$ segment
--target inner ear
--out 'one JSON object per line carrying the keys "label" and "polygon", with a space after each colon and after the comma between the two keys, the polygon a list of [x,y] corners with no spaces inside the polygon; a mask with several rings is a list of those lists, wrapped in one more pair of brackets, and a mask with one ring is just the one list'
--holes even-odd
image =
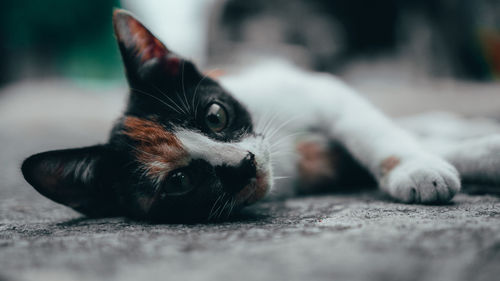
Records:
{"label": "inner ear", "polygon": [[68,206],[78,211],[90,216],[104,216],[115,215],[119,213],[119,209],[116,198],[111,187],[113,173],[110,169],[110,151],[106,146],[100,145],[90,147],[44,152],[32,156],[28,158],[23,162],[22,169],[23,176],[38,192],[54,201]]}
{"label": "inner ear", "polygon": [[129,76],[136,74],[141,75],[149,67],[153,64],[156,66],[161,65],[165,74],[175,76],[180,72],[181,58],[166,48],[164,44],[157,38],[138,20],[129,12],[121,9],[116,9],[113,15],[113,25],[127,73]]}

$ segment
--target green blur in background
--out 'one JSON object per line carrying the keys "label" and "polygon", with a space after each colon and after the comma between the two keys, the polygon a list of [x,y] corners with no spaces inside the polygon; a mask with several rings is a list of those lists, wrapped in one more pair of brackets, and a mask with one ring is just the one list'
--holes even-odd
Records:
{"label": "green blur in background", "polygon": [[[276,3],[300,3],[312,6],[321,4],[331,8],[331,14],[326,14],[333,23],[341,21],[344,30],[338,34],[354,35],[352,40],[347,37],[353,44],[347,44],[339,61],[344,64],[357,56],[373,56],[373,50],[381,50],[386,53],[393,52],[406,43],[394,40],[398,30],[403,33],[424,30],[432,42],[418,45],[418,52],[428,53],[429,65],[444,68],[442,72],[455,78],[488,81],[500,78],[500,5],[490,0],[467,1],[427,0],[379,0],[377,4],[367,5],[368,0],[295,0],[277,1],[217,0],[225,5],[211,6],[217,15],[223,15],[222,11],[231,11],[231,4],[235,4],[236,12],[226,14],[230,18],[237,18],[229,24],[233,28],[238,27],[238,19],[244,23],[249,17],[234,16],[247,10],[249,15],[262,8],[276,9]],[[72,1],[68,0],[0,0],[0,87],[16,81],[52,78],[70,79],[86,86],[112,84],[123,81],[124,77],[118,49],[112,30],[112,10],[121,5],[119,0]],[[407,15],[417,15],[422,22],[420,28],[401,28]],[[168,1],[181,7],[195,1],[164,0],[156,2],[157,8]],[[213,41],[218,46],[207,46],[213,50],[228,44],[224,36]],[[279,17],[284,8],[276,11],[276,20],[291,18],[290,22],[284,21],[286,25],[295,26],[293,17]],[[297,29],[303,38],[308,38],[310,32],[317,33],[322,30]],[[218,24],[225,21],[214,20],[212,30],[228,31],[226,27]],[[331,60],[332,69],[338,68],[337,61]],[[314,18],[323,14],[316,12],[308,16]],[[243,42],[239,45],[252,46],[252,42]],[[301,46],[298,42],[284,42],[287,44]],[[152,5],[147,1],[138,2],[142,5]],[[334,38],[341,43],[346,38]],[[324,37],[329,39],[330,33],[326,32]]]}
{"label": "green blur in background", "polygon": [[0,4],[0,83],[4,84],[10,81],[29,78],[60,77],[75,79],[98,80],[108,80],[121,79],[122,73],[120,59],[112,28],[112,12],[114,7],[120,7],[119,0],[79,1],[57,0],[42,1],[38,0],[2,0]]}

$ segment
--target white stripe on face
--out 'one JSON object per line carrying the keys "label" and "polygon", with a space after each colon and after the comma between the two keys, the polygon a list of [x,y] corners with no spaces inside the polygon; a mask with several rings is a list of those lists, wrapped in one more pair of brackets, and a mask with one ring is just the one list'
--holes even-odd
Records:
{"label": "white stripe on face", "polygon": [[201,159],[206,161],[214,167],[223,165],[236,166],[240,164],[243,159],[247,156],[249,152],[253,153],[255,157],[257,177],[261,177],[261,181],[256,188],[263,188],[266,192],[272,188],[273,184],[273,174],[270,156],[270,146],[267,140],[261,136],[249,136],[236,143],[220,142],[212,139],[200,133],[184,129],[180,129],[174,133],[189,156],[190,159]]}
{"label": "white stripe on face", "polygon": [[[206,136],[196,132],[188,130],[179,130],[175,132],[175,136],[179,139],[184,148],[192,159],[202,159],[208,162],[213,166],[219,166],[223,165],[234,166],[238,165],[247,155],[250,151],[250,145],[248,145],[248,140],[246,139],[238,143],[232,143],[220,142],[213,140]],[[256,154],[253,150],[252,153]],[[257,141],[254,137],[254,141]]]}

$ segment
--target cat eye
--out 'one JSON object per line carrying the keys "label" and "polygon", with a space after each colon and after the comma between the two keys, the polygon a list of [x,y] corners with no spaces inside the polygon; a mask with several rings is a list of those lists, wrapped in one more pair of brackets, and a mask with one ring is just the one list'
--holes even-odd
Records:
{"label": "cat eye", "polygon": [[227,125],[228,120],[226,111],[222,105],[216,103],[212,103],[208,108],[206,112],[205,118],[205,122],[208,128],[212,131],[217,133],[223,130]]}
{"label": "cat eye", "polygon": [[186,173],[182,171],[175,171],[170,173],[165,184],[165,195],[172,196],[177,196],[182,195],[187,193],[193,189],[193,184],[192,186],[191,180],[187,173]]}

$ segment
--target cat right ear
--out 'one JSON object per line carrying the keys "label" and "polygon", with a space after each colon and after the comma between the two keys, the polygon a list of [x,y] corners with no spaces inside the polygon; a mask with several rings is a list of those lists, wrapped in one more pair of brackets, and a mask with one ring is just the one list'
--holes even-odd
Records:
{"label": "cat right ear", "polygon": [[24,161],[21,169],[24,177],[38,192],[52,200],[70,207],[89,216],[93,217],[115,215],[120,214],[120,209],[117,198],[111,187],[111,182],[114,166],[110,159],[114,159],[109,148],[103,144],[89,147],[44,152],[31,156]]}
{"label": "cat right ear", "polygon": [[147,79],[147,75],[151,72],[151,68],[157,67],[161,67],[161,73],[166,76],[175,77],[179,74],[182,60],[181,58],[172,52],[139,21],[128,11],[120,9],[116,9],[113,14],[113,23],[115,34],[117,39],[124,64],[128,80],[132,85],[137,82]]}

